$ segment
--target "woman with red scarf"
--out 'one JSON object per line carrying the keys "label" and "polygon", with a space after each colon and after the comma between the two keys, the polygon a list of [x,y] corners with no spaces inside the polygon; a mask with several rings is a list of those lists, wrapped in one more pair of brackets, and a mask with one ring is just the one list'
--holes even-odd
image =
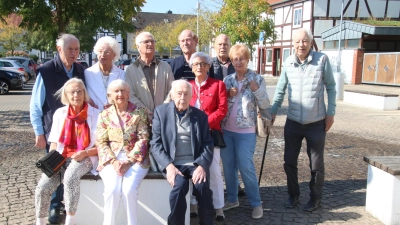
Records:
{"label": "woman with red scarf", "polygon": [[80,178],[90,171],[96,175],[96,170],[98,162],[97,150],[94,146],[95,140],[95,135],[99,111],[88,104],[90,98],[82,80],[76,78],[72,78],[66,82],[62,88],[56,93],[61,99],[61,101],[65,106],[56,110],[54,114],[52,127],[48,141],[50,142],[50,149],[57,151],[67,159],[67,163],[62,168],[59,173],[50,178],[43,174],[36,188],[35,196],[36,222],[37,225],[45,225],[51,196],[63,179],[64,187],[64,194],[65,208],[67,213],[65,225],[74,225],[75,221],[74,217],[77,210],[80,192]]}

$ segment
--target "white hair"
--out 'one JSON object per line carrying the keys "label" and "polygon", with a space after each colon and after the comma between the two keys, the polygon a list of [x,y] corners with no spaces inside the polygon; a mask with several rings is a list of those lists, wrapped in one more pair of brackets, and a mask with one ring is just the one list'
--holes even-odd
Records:
{"label": "white hair", "polygon": [[67,43],[68,43],[72,41],[77,41],[79,44],[79,41],[77,37],[71,34],[60,34],[57,40],[56,41],[56,46],[59,46],[63,48],[66,42]]}
{"label": "white hair", "polygon": [[57,91],[54,95],[56,98],[57,99],[61,99],[61,103],[64,105],[69,105],[70,103],[68,98],[67,97],[66,90],[65,90],[67,86],[73,83],[76,83],[80,85],[80,86],[84,91],[85,98],[84,99],[85,102],[89,102],[90,100],[90,98],[87,90],[82,80],[77,78],[71,78],[58,90]]}
{"label": "white hair", "polygon": [[154,37],[150,32],[145,31],[140,33],[136,36],[135,42],[137,46],[138,45],[139,45],[140,42],[144,40],[141,39],[146,36],[151,36],[153,40],[155,40]]}
{"label": "white hair", "polygon": [[299,29],[294,33],[293,37],[294,37],[300,33],[306,33],[308,37],[310,43],[312,42],[313,38],[313,36],[310,30],[305,28],[301,28]]}
{"label": "white hair", "polygon": [[120,45],[117,40],[109,36],[106,36],[99,38],[95,45],[93,49],[93,52],[97,55],[99,55],[100,47],[104,44],[106,44],[111,48],[115,55],[113,61],[117,61],[120,57]]}
{"label": "white hair", "polygon": [[194,59],[197,58],[205,59],[208,65],[209,63],[210,67],[212,65],[212,61],[211,57],[207,54],[203,52],[194,52],[196,53],[192,54],[189,62],[189,67],[192,68],[192,64]]}
{"label": "white hair", "polygon": [[[126,91],[129,92],[130,92],[130,88],[129,84],[125,81],[121,79],[117,79],[110,82],[110,83],[107,88],[107,95],[108,101],[110,104],[114,104],[113,100],[109,98],[109,96],[113,90],[118,89],[116,88],[121,88]],[[129,97],[129,94],[128,95]]]}

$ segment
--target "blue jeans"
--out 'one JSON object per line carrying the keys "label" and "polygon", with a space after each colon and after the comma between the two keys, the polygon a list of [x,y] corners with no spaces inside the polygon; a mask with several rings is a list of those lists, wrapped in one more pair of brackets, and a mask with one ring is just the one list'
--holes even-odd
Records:
{"label": "blue jeans", "polygon": [[223,166],[228,202],[232,203],[238,201],[238,170],[239,170],[244,184],[246,193],[250,206],[254,208],[261,205],[261,201],[255,167],[254,164],[253,159],[256,143],[256,133],[239,133],[223,130],[223,135],[226,147],[221,149],[221,155]]}

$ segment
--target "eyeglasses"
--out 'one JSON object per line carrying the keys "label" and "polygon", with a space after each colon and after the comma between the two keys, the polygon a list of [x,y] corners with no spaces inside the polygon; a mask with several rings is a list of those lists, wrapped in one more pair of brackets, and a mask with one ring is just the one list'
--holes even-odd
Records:
{"label": "eyeglasses", "polygon": [[80,95],[84,93],[84,90],[74,90],[72,91],[66,91],[66,93],[67,93],[73,96],[73,95],[78,94],[76,95]]}
{"label": "eyeglasses", "polygon": [[139,43],[149,44],[152,43],[150,44],[154,44],[157,42],[154,40],[142,40],[144,41],[140,41]]}
{"label": "eyeglasses", "polygon": [[235,63],[240,62],[244,62],[248,60],[244,58],[235,58],[231,61]]}
{"label": "eyeglasses", "polygon": [[192,64],[192,67],[200,67],[198,66],[202,67],[202,68],[207,66],[208,65],[210,64],[203,62],[199,62],[201,63],[196,63]]}
{"label": "eyeglasses", "polygon": [[109,55],[113,52],[108,50],[105,51],[101,50],[97,53],[99,53],[99,55]]}

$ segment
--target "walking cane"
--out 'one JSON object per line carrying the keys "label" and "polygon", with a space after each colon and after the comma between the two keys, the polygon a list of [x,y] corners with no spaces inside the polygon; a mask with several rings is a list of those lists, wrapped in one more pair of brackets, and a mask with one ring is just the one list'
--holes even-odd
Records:
{"label": "walking cane", "polygon": [[268,129],[265,145],[263,155],[261,166],[259,178],[258,185],[260,186],[261,179],[263,170],[264,163],[266,152],[267,147],[269,138],[269,133],[270,133]]}

